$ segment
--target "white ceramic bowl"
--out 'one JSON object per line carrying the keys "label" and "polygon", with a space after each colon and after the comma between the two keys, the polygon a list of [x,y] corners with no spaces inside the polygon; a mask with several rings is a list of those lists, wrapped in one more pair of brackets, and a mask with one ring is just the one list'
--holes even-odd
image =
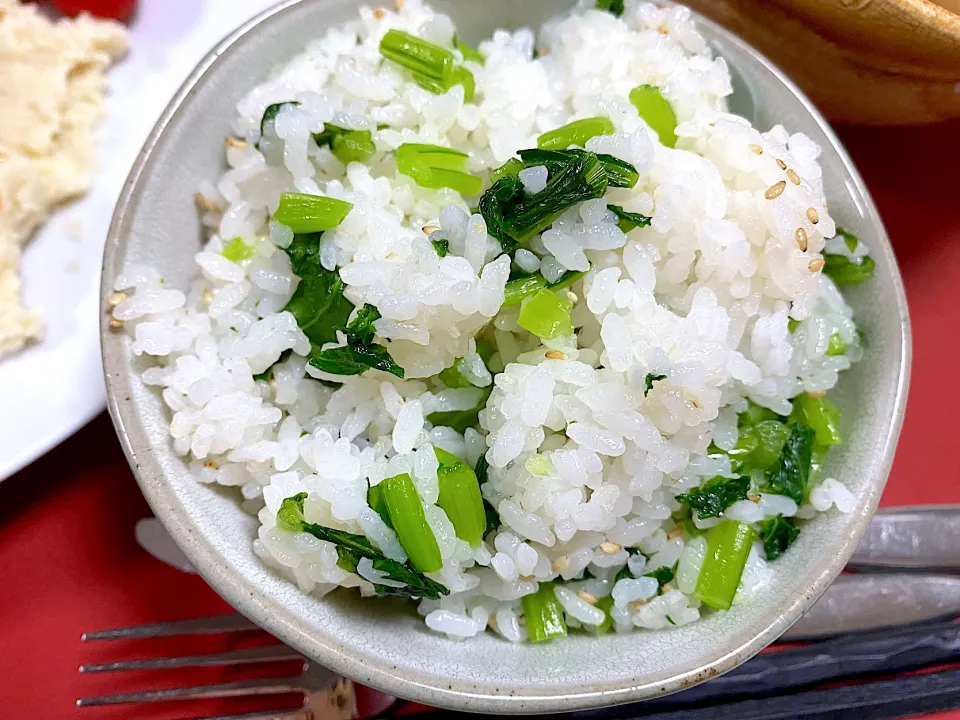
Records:
{"label": "white ceramic bowl", "polygon": [[[460,644],[428,631],[411,604],[387,599],[361,601],[354,592],[337,592],[321,600],[304,594],[261,564],[251,551],[257,521],[242,511],[234,491],[198,484],[172,450],[167,431],[169,419],[158,394],[138,379],[145,362],[132,356],[125,336],[111,333],[104,322],[102,340],[109,406],[130,463],[151,506],[203,576],[233,606],[286,643],[332,669],[384,691],[439,706],[491,712],[543,712],[582,709],[648,698],[676,691],[733,668],[779,636],[817,598],[843,567],[872,515],[889,470],[903,414],[909,363],[909,328],[904,293],[892,251],[876,211],[846,153],[818,113],[787,79],[744,43],[712,23],[701,20],[700,29],[733,69],[736,90],[731,106],[763,130],[778,122],[812,137],[824,150],[822,165],[832,216],[857,231],[876,257],[875,279],[847,294],[869,342],[865,360],[843,376],[837,394],[844,416],[846,444],[833,451],[827,471],[849,485],[858,497],[857,509],[845,516],[832,511],[808,523],[796,544],[776,565],[776,579],[749,603],[680,628],[593,637],[580,634],[547,645],[511,644],[490,633]],[[157,267],[171,286],[185,287],[196,268],[192,259],[202,236],[193,195],[202,180],[215,178],[223,167],[222,148],[238,100],[273,67],[299,53],[308,41],[355,15],[357,5],[349,0],[295,0],[277,6],[228,36],[197,68],[161,117],[132,171],[116,209],[105,250],[102,290],[104,301],[124,263],[141,262]],[[434,5],[454,18],[467,42],[476,41],[500,27],[536,26],[567,4],[560,0],[530,2],[437,0]]]}

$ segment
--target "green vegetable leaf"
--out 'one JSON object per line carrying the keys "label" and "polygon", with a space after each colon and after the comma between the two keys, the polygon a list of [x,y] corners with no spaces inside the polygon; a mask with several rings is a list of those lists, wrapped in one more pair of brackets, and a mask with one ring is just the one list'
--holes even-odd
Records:
{"label": "green vegetable leaf", "polygon": [[632,188],[639,181],[639,173],[633,165],[612,155],[602,153],[598,153],[597,156],[606,171],[608,179],[608,185],[611,187]]}
{"label": "green vegetable leaf", "polygon": [[645,378],[645,382],[644,397],[653,389],[653,385],[655,382],[667,379],[667,375],[660,374],[648,373]]}
{"label": "green vegetable leaf", "polygon": [[813,428],[799,423],[791,424],[791,433],[784,446],[776,463],[764,473],[764,484],[760,487],[760,491],[784,495],[791,498],[798,503],[802,503],[807,486],[811,468],[815,432]]}
{"label": "green vegetable leaf", "polygon": [[596,7],[599,10],[606,11],[618,17],[622,15],[624,11],[624,0],[597,0]]}
{"label": "green vegetable leaf", "polygon": [[774,517],[760,522],[760,533],[764,548],[765,556],[768,561],[772,561],[780,557],[787,548],[796,540],[800,533],[800,529],[796,526],[796,521],[792,518],[785,518],[781,513]]}
{"label": "green vegetable leaf", "polygon": [[315,345],[336,341],[336,330],[344,328],[354,307],[343,295],[344,284],[338,272],[325,269],[320,262],[320,233],[295,235],[293,241],[285,250],[290,258],[293,272],[301,278],[294,294],[284,309],[293,314],[299,327]]}
{"label": "green vegetable leaf", "polygon": [[303,504],[307,497],[307,492],[302,492],[283,500],[277,516],[277,527],[282,530],[289,532],[298,532],[302,530],[302,526],[305,521],[303,511]]}
{"label": "green vegetable leaf", "polygon": [[825,263],[822,271],[834,281],[840,287],[863,283],[871,278],[875,269],[875,262],[870,256],[864,256],[856,261],[852,261],[844,255],[824,253],[823,256]]}
{"label": "green vegetable leaf", "polygon": [[487,483],[489,468],[489,464],[484,454],[481,454],[477,461],[474,470],[477,476],[479,484],[482,486],[486,481]]}
{"label": "green vegetable leaf", "polygon": [[449,242],[446,240],[432,240],[430,241],[436,252],[438,256],[442,258],[447,256],[449,253]]}
{"label": "green vegetable leaf", "polygon": [[499,167],[490,172],[490,183],[494,183],[503,178],[509,176],[518,176],[519,171],[525,168],[522,161],[516,158],[511,158]]}
{"label": "green vegetable leaf", "polygon": [[365,345],[371,344],[375,335],[374,321],[381,317],[379,312],[376,307],[370,304],[366,304],[358,310],[355,318],[347,327],[345,331],[348,338],[354,342]]}
{"label": "green vegetable leaf", "polygon": [[605,634],[613,629],[613,621],[610,615],[610,611],[614,603],[612,595],[608,595],[597,600],[596,607],[604,611],[605,617],[603,621],[598,625],[592,627],[592,631],[599,635]]}
{"label": "green vegetable leaf", "polygon": [[448,388],[471,388],[475,386],[462,374],[459,368],[463,358],[458,358],[450,367],[446,368],[437,375],[438,379]]}
{"label": "green vegetable leaf", "polygon": [[344,164],[351,162],[366,162],[377,150],[370,130],[358,130],[346,128],[329,123],[324,123],[323,130],[311,136],[319,147],[329,146],[333,154]]}
{"label": "green vegetable leaf", "polygon": [[766,420],[782,420],[786,419],[778,415],[773,411],[748,400],[748,409],[738,415],[738,428],[741,429],[747,428]]}
{"label": "green vegetable leaf", "polygon": [[[537,233],[542,232],[568,208],[587,199],[602,197],[607,188],[608,178],[603,166],[595,154],[587,152],[569,153],[565,151],[566,159],[560,168],[551,173],[547,185],[542,191],[530,196],[525,195],[522,184],[517,177],[509,176],[503,177],[484,193],[479,202],[479,211],[486,221],[489,233],[499,240],[504,251],[508,252]],[[535,153],[559,153],[560,151],[539,151]],[[525,154],[532,151],[520,151],[526,165]]]}
{"label": "green vegetable leaf", "polygon": [[835,332],[830,337],[827,349],[825,353],[828,356],[839,356],[844,354],[847,346],[839,334]]}
{"label": "green vegetable leaf", "polygon": [[330,528],[305,521],[303,515],[303,504],[308,494],[300,493],[284,500],[278,513],[277,524],[280,529],[290,532],[305,532],[319,539],[337,545],[338,565],[349,572],[356,572],[359,560],[365,557],[371,559],[374,569],[384,572],[390,579],[406,584],[404,588],[390,587],[374,584],[378,594],[388,594],[437,599],[450,593],[445,586],[427,577],[406,564],[389,559],[364,536]]}
{"label": "green vegetable leaf", "polygon": [[[501,523],[499,516],[497,511],[489,501],[484,498],[483,502],[486,519],[486,526],[484,532],[484,536],[498,529]],[[487,482],[489,466],[484,454],[481,454],[477,461],[474,471],[481,487]]]}
{"label": "green vegetable leaf", "polygon": [[624,565],[617,573],[614,577],[613,583],[614,585],[621,580],[626,579],[634,579],[633,573],[629,569],[629,565]]}
{"label": "green vegetable leaf", "polygon": [[482,393],[479,401],[475,407],[470,409],[438,412],[432,413],[425,418],[435,426],[443,426],[452,428],[462,434],[469,427],[476,428],[479,424],[479,412],[484,408],[492,390],[492,385],[481,389]]}
{"label": "green vegetable leaf", "polygon": [[621,231],[625,233],[637,227],[646,227],[650,225],[652,218],[641,214],[625,211],[622,207],[615,205],[607,205],[608,209],[614,213],[618,219],[618,226]]}
{"label": "green vegetable leaf", "polygon": [[266,129],[275,119],[283,107],[288,105],[293,106],[299,106],[300,103],[296,101],[287,101],[269,105],[265,110],[260,123],[260,130],[261,138],[265,133]]}
{"label": "green vegetable leaf", "polygon": [[344,330],[347,341],[346,345],[325,350],[315,350],[308,363],[312,366],[327,373],[338,375],[358,375],[369,369],[379,369],[390,373],[400,378],[404,378],[404,370],[393,359],[385,347],[374,343],[375,329],[372,322],[381,317],[375,306],[365,304],[358,312],[356,317]]}
{"label": "green vegetable leaf", "polygon": [[478,211],[484,219],[487,226],[488,233],[499,241],[504,252],[511,253],[520,243],[510,235],[511,230],[507,219],[524,197],[523,185],[516,174],[506,174],[494,183],[481,197],[478,204]]}
{"label": "green vegetable leaf", "polygon": [[239,263],[252,257],[255,251],[253,246],[249,245],[240,237],[236,237],[227,244],[221,252],[221,255],[232,262]]}
{"label": "green vegetable leaf", "polygon": [[750,478],[745,476],[732,479],[717,476],[705,482],[699,487],[694,489],[687,493],[676,496],[677,501],[688,505],[691,509],[696,511],[699,518],[703,519],[721,516],[726,509],[738,501],[746,499],[750,488]]}
{"label": "green vegetable leaf", "polygon": [[789,428],[783,423],[777,420],[763,420],[740,429],[740,434],[736,446],[728,452],[736,467],[735,471],[758,469],[766,470],[776,463],[790,434]]}
{"label": "green vegetable leaf", "polygon": [[[546,167],[548,171],[548,177],[551,178],[570,164],[590,153],[581,149],[558,149],[532,148],[519,151],[523,168],[542,166]],[[639,179],[639,174],[633,165],[609,154],[597,153],[596,157],[602,166],[607,176],[607,182],[610,187],[633,187]],[[509,162],[499,169],[506,168]]]}
{"label": "green vegetable leaf", "polygon": [[658,583],[658,594],[662,594],[664,585],[674,580],[675,573],[672,567],[662,566],[651,572],[644,574],[644,577],[650,577],[656,579]]}
{"label": "green vegetable leaf", "polygon": [[836,234],[842,238],[846,247],[851,253],[855,252],[859,244],[859,239],[854,233],[842,227],[838,226],[836,228]]}

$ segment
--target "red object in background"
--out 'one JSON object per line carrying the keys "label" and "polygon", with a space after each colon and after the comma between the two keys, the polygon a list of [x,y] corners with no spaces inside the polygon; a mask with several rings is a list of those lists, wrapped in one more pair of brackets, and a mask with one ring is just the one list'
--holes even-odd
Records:
{"label": "red object in background", "polygon": [[[280,705],[270,700],[235,700],[82,710],[73,707],[76,697],[146,688],[227,681],[266,674],[265,669],[204,669],[117,676],[78,676],[78,664],[162,653],[207,652],[265,640],[235,636],[112,644],[80,643],[82,631],[227,612],[229,608],[198,576],[181,573],[152,559],[136,545],[132,531],[136,520],[149,514],[105,415],[100,417],[70,440],[0,486],[0,691],[0,716],[14,720],[40,718],[44,720],[158,720],[244,712]],[[960,466],[954,453],[960,392],[960,206],[956,201],[954,175],[960,164],[960,122],[922,129],[846,129],[840,133],[875,199],[892,240],[905,281],[913,329],[913,368],[905,425],[882,505],[960,502]],[[936,716],[940,720],[960,720],[960,710]]]}
{"label": "red object in background", "polygon": [[73,17],[83,12],[87,12],[98,17],[126,21],[130,18],[136,5],[136,0],[53,0],[54,4],[63,14]]}

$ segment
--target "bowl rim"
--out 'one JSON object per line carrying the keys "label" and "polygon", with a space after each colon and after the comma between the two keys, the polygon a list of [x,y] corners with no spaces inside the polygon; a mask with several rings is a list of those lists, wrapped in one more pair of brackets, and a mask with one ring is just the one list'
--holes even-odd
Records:
{"label": "bowl rim", "polygon": [[[766,627],[735,647],[711,654],[711,661],[674,671],[668,679],[640,680],[626,686],[621,682],[602,683],[556,695],[489,693],[472,689],[467,681],[431,685],[424,673],[418,678],[401,675],[388,662],[378,666],[361,661],[323,637],[305,631],[296,615],[279,603],[266,599],[237,572],[229,569],[218,552],[189,517],[165,479],[159,464],[150,453],[140,456],[134,446],[149,447],[144,430],[114,377],[123,368],[122,359],[109,342],[111,335],[107,313],[101,313],[100,334],[108,408],[126,458],[154,514],[169,528],[186,529],[175,539],[204,580],[233,607],[279,639],[325,666],[391,694],[435,706],[484,712],[513,713],[574,711],[630,702],[673,693],[733,669],[778,638],[826,590],[854,552],[873,515],[890,471],[904,416],[912,356],[911,333],[904,285],[886,231],[871,197],[846,150],[822,115],[802,92],[774,63],[732,32],[691,9],[695,22],[761,62],[795,95],[829,141],[853,182],[852,192],[860,202],[862,214],[873,221],[880,241],[876,251],[883,254],[893,269],[895,303],[901,329],[901,355],[892,415],[883,440],[879,477],[865,491],[865,501],[851,517],[851,528],[838,552],[829,556],[812,584],[786,607],[781,607]],[[269,19],[313,0],[282,0],[239,26],[213,47],[188,76],[159,117],[130,170],[114,210],[104,249],[101,283],[101,308],[113,290],[115,255],[131,225],[130,207],[145,176],[151,172],[155,146],[209,71],[227,51]]]}

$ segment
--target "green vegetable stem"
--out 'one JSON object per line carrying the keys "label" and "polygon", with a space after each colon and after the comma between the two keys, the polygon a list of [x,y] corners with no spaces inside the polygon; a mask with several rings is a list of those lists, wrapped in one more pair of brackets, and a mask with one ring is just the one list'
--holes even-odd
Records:
{"label": "green vegetable stem", "polygon": [[476,195],[482,187],[482,179],[466,172],[469,154],[441,146],[413,143],[405,143],[398,148],[396,159],[398,172],[410,176],[421,187],[433,189],[448,187],[464,195]]}
{"label": "green vegetable stem", "polygon": [[749,553],[755,537],[755,532],[750,524],[729,520],[725,520],[711,529],[707,536],[708,549],[699,576],[694,594],[705,604],[714,609],[729,609],[737,591]]}
{"label": "green vegetable stem", "polygon": [[607,117],[591,117],[574,121],[568,124],[542,134],[537,139],[538,148],[550,150],[564,150],[573,145],[583,147],[590,138],[602,135],[609,135],[615,133],[615,128],[611,120]]}
{"label": "green vegetable stem", "polygon": [[[456,67],[456,58],[451,51],[402,31],[391,29],[383,36],[379,48],[381,55],[411,71],[415,82],[425,89],[436,94],[444,93],[458,83],[464,87],[465,99],[469,103],[473,98],[475,84],[473,75],[465,67]],[[466,60],[469,52],[475,53],[469,59],[476,59],[476,52],[466,46],[458,45]]]}
{"label": "green vegetable stem", "polygon": [[547,289],[541,289],[521,303],[520,313],[517,321],[518,325],[541,339],[550,339],[573,334],[573,329],[570,317],[572,305],[570,301]]}
{"label": "green vegetable stem", "polygon": [[342,222],[353,207],[351,203],[333,198],[301,193],[286,192],[281,194],[279,206],[272,219],[288,227],[296,234],[317,233],[335,228]]}
{"label": "green vegetable stem", "polygon": [[452,52],[400,30],[391,29],[383,37],[379,46],[380,55],[420,75],[437,80],[443,80],[453,72],[456,60]]}
{"label": "green vegetable stem", "polygon": [[532,642],[542,642],[567,635],[567,630],[563,610],[554,593],[554,582],[542,582],[535,593],[522,597],[522,603],[528,633]]}
{"label": "green vegetable stem", "polygon": [[439,493],[437,504],[447,515],[454,527],[457,536],[475,548],[480,547],[486,528],[486,517],[477,476],[467,463],[436,446],[435,453],[440,464],[438,471]]}
{"label": "green vegetable stem", "polygon": [[442,560],[436,539],[426,519],[422,501],[409,475],[404,473],[384,480],[375,487],[380,488],[382,502],[386,507],[393,527],[414,568],[421,572],[438,572],[442,566]]}
{"label": "green vegetable stem", "polygon": [[511,280],[506,284],[504,298],[503,307],[518,305],[525,299],[532,296],[542,289],[556,290],[568,287],[585,275],[587,271],[566,271],[559,279],[552,283],[549,282],[539,273]]}
{"label": "green vegetable stem", "polygon": [[663,96],[658,86],[646,84],[632,89],[629,94],[629,100],[637,110],[639,115],[657,134],[662,144],[671,148],[675,147],[677,139],[675,132],[677,124],[676,116],[670,104]]}

